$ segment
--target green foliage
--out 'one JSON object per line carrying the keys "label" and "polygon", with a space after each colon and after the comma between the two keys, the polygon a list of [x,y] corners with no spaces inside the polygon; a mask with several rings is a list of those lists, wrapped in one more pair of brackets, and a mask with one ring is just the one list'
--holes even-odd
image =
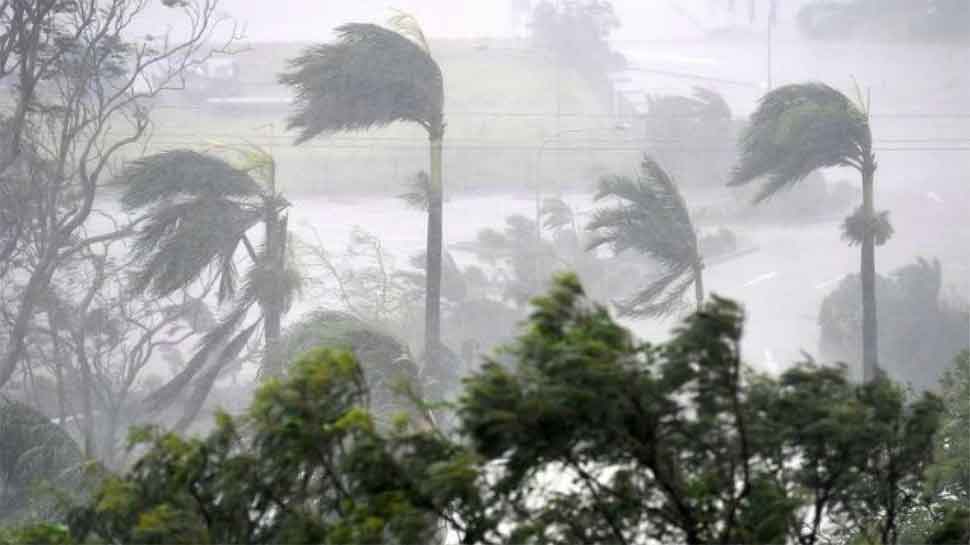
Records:
{"label": "green foliage", "polygon": [[645,155],[641,167],[641,174],[636,181],[619,175],[601,178],[598,192],[595,197],[597,201],[612,197],[621,201],[616,206],[598,209],[586,229],[595,232],[589,248],[607,245],[617,254],[632,250],[647,256],[659,264],[662,269],[660,276],[631,298],[617,304],[622,314],[637,316],[659,316],[671,313],[681,308],[684,294],[692,287],[702,282],[701,271],[703,264],[696,233],[688,208],[674,181],[654,159]]}
{"label": "green foliage", "polygon": [[285,381],[271,379],[259,389],[247,414],[237,420],[223,413],[216,418],[216,428],[206,439],[186,439],[155,429],[142,429],[132,435],[132,441],[150,448],[127,475],[106,482],[90,505],[74,514],[71,530],[79,540],[92,539],[130,543],[378,543],[388,535],[403,543],[425,542],[436,529],[434,518],[425,515],[429,506],[437,506],[440,498],[460,497],[475,474],[466,470],[471,461],[461,463],[460,449],[437,438],[404,429],[389,439],[378,435],[366,409],[367,391],[361,369],[350,353],[316,349],[296,360]]}
{"label": "green foliage", "polygon": [[67,433],[42,414],[19,402],[0,397],[0,521],[36,518],[44,519],[56,516],[58,508],[54,490],[75,488],[80,481],[83,460],[79,447]]}
{"label": "green foliage", "polygon": [[37,523],[8,529],[0,528],[0,545],[69,545],[73,543],[67,526],[61,524],[45,523]]}
{"label": "green foliage", "polygon": [[826,167],[845,166],[861,170],[863,164],[871,159],[872,141],[867,114],[842,93],[822,83],[788,84],[773,90],[763,96],[740,140],[741,160],[733,173],[729,185],[743,185],[761,178],[767,178],[754,199],[759,202],[804,179],[815,170]]}
{"label": "green foliage", "polygon": [[970,427],[970,350],[963,350],[956,358],[955,365],[946,372],[942,380],[942,396],[946,408],[937,442],[937,451],[936,462],[931,475],[931,483],[942,492],[951,495],[958,505],[970,505]]}
{"label": "green foliage", "polygon": [[[894,270],[888,277],[876,276],[876,292],[879,303],[877,320],[882,334],[879,356],[880,367],[896,380],[909,384],[918,390],[935,389],[952,355],[970,346],[967,334],[970,323],[970,314],[964,303],[942,300],[942,274],[940,262],[922,259]],[[820,355],[828,361],[841,361],[851,364],[859,363],[860,330],[862,318],[860,299],[860,283],[858,275],[849,275],[823,299],[819,310],[820,344]]]}
{"label": "green foliage", "polygon": [[967,543],[970,538],[970,510],[965,506],[949,509],[946,511],[942,522],[936,527],[932,529],[931,533],[927,536],[926,541],[927,545],[946,545]]}
{"label": "green foliage", "polygon": [[[634,342],[628,332],[613,322],[604,308],[586,303],[574,278],[560,279],[550,296],[537,299],[528,330],[511,349],[518,366],[510,370],[492,363],[468,382],[460,414],[475,448],[487,459],[502,463],[494,488],[511,497],[509,535],[547,542],[630,542],[645,536],[664,541],[693,543],[714,542],[749,543],[779,542],[794,538],[812,544],[822,537],[801,532],[829,515],[878,521],[887,501],[903,502],[903,491],[923,472],[939,406],[931,396],[907,408],[894,386],[881,382],[862,389],[848,383],[843,370],[803,366],[786,373],[779,381],[754,375],[747,378],[738,356],[742,314],[736,305],[716,297],[681,327],[668,345],[653,347]],[[543,502],[535,499],[542,487],[542,475],[558,474],[561,486]],[[901,472],[888,480],[882,472],[889,467]],[[811,502],[812,496],[829,498],[820,504]],[[792,468],[792,459],[805,461]]]}
{"label": "green foliage", "polygon": [[135,253],[142,261],[135,287],[140,291],[150,289],[158,295],[165,296],[185,287],[199,278],[208,267],[214,266],[220,277],[220,299],[232,298],[237,281],[234,257],[247,231],[259,223],[263,215],[256,204],[263,195],[260,185],[246,173],[215,157],[187,150],[175,150],[147,157],[131,163],[118,178],[126,188],[121,200],[126,209],[144,212],[147,223],[140,229],[136,238]]}
{"label": "green foliage", "polygon": [[179,149],[163,152],[135,160],[127,164],[119,178],[125,185],[125,191],[120,201],[127,210],[135,210],[163,203],[181,196],[220,200],[230,197],[245,198],[259,194],[261,189],[258,183],[246,173],[215,157],[190,150]]}
{"label": "green foliage", "polygon": [[861,245],[866,235],[871,233],[876,246],[884,245],[893,235],[894,230],[889,220],[889,211],[876,212],[874,216],[867,221],[862,207],[860,206],[849,216],[845,218],[842,227],[842,238],[851,246]]}
{"label": "green foliage", "polygon": [[[301,285],[300,277],[290,261],[286,246],[288,234],[285,211],[290,205],[275,189],[275,164],[272,155],[257,147],[219,147],[232,152],[240,163],[236,166],[218,157],[186,150],[164,152],[135,161],[119,177],[126,188],[121,200],[127,209],[141,211],[144,223],[135,237],[135,254],[141,268],[135,273],[134,291],[150,291],[162,297],[187,289],[211,271],[218,284],[219,303],[232,302],[234,306],[219,322],[206,332],[194,356],[181,371],[147,400],[153,411],[169,406],[195,379],[194,387],[178,425],[182,429],[193,420],[222,369],[241,354],[263,320],[272,315],[278,321],[289,308]],[[268,233],[261,250],[254,248],[246,233],[261,224]],[[237,290],[240,276],[237,266],[238,255],[244,247],[250,265],[242,278],[242,291]],[[246,325],[246,319],[254,305],[262,310],[261,319]],[[277,332],[265,326],[264,331],[268,343]]]}
{"label": "green foliage", "polygon": [[398,121],[412,122],[422,125],[429,131],[440,130],[444,97],[441,71],[426,49],[405,35],[373,24],[347,24],[337,28],[338,38],[337,43],[312,46],[290,62],[290,71],[280,76],[280,81],[296,90],[296,112],[289,120],[288,127],[300,131],[299,142],[326,133],[382,127]]}
{"label": "green foliage", "polygon": [[424,418],[419,409],[408,396],[410,392],[421,394],[419,370],[415,364],[407,346],[392,335],[344,312],[322,311],[312,314],[291,326],[286,330],[274,350],[273,359],[285,364],[297,360],[300,355],[312,349],[325,348],[350,351],[359,363],[368,386],[368,408],[381,424],[388,426],[394,415],[401,413],[411,414],[415,418]]}
{"label": "green foliage", "polygon": [[[662,345],[641,344],[601,306],[588,301],[575,275],[561,275],[547,295],[536,298],[524,332],[507,350],[512,366],[491,361],[465,381],[465,392],[458,404],[458,441],[401,419],[382,432],[367,409],[368,389],[362,369],[350,353],[316,348],[297,359],[285,379],[265,382],[244,417],[217,416],[216,429],[206,439],[186,439],[148,427],[131,438],[149,449],[128,474],[106,481],[92,502],[71,517],[72,536],[81,541],[195,543],[425,543],[440,535],[443,524],[461,544],[531,543],[797,543],[811,545],[833,538],[829,520],[847,537],[894,544],[930,461],[943,410],[941,399],[929,394],[909,401],[901,388],[883,379],[859,387],[846,380],[845,369],[802,364],[775,378],[753,373],[742,364],[740,349],[744,316],[738,304],[714,296]],[[952,511],[933,530],[932,539],[947,539],[961,529],[962,512]]]}

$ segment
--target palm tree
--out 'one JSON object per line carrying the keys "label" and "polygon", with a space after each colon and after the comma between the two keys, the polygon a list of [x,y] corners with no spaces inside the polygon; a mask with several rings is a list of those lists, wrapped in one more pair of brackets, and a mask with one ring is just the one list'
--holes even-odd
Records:
{"label": "palm tree", "polygon": [[426,308],[425,313],[425,348],[430,364],[437,364],[440,340],[440,295],[442,240],[442,142],[445,126],[443,114],[443,80],[440,68],[432,57],[425,37],[413,17],[400,13],[390,20],[392,30],[373,24],[347,24],[337,28],[337,42],[312,47],[290,62],[291,71],[280,76],[281,82],[296,90],[296,111],[289,120],[288,128],[300,130],[297,144],[323,134],[385,126],[399,121],[419,124],[427,131],[430,143],[430,200],[428,204]]}
{"label": "palm tree", "polygon": [[[121,179],[125,187],[121,202],[126,210],[145,213],[145,226],[135,235],[134,252],[141,265],[134,278],[134,291],[149,291],[163,297],[188,288],[200,279],[218,283],[218,303],[231,303],[231,309],[203,338],[197,351],[182,371],[150,397],[148,406],[157,410],[169,405],[194,377],[202,373],[177,427],[186,427],[195,416],[223,367],[238,357],[261,324],[264,335],[263,375],[275,375],[280,371],[269,356],[280,335],[280,322],[299,286],[299,278],[289,262],[286,248],[288,203],[276,190],[274,161],[268,154],[256,148],[236,148],[245,163],[240,169],[214,156],[187,150],[167,151],[135,161],[124,170]],[[237,264],[240,248],[244,249],[249,262],[242,291],[236,290],[239,279]],[[249,232],[261,224],[265,231],[262,249],[257,249],[249,239]],[[261,310],[258,320],[247,324],[245,320],[255,306]]]}
{"label": "palm tree", "polygon": [[664,270],[661,276],[628,300],[618,304],[621,314],[635,316],[664,316],[680,308],[686,291],[693,285],[697,308],[701,308],[704,300],[703,275],[704,263],[699,249],[698,238],[685,202],[673,180],[655,160],[648,156],[643,157],[640,176],[635,180],[622,176],[606,176],[600,180],[598,192],[594,198],[598,201],[610,197],[617,197],[621,202],[615,206],[596,210],[587,228],[594,233],[589,249],[608,244],[616,254],[629,250],[635,250],[657,261]]}
{"label": "palm tree", "polygon": [[877,339],[874,246],[883,244],[892,234],[887,212],[875,213],[873,201],[874,175],[876,168],[867,106],[855,103],[839,91],[821,83],[783,85],[763,96],[740,140],[741,159],[728,185],[744,185],[756,179],[765,179],[754,201],[760,202],[801,181],[817,169],[829,167],[850,167],[860,172],[863,189],[863,204],[843,223],[843,237],[851,244],[861,244],[862,307],[863,311],[862,338],[863,380],[870,381],[876,377],[878,348]]}

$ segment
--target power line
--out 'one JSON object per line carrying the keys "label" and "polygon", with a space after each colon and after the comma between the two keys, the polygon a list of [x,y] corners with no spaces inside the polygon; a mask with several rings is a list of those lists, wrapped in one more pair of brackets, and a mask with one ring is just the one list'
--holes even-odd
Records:
{"label": "power line", "polygon": [[[493,111],[445,111],[446,117],[453,116],[482,117],[517,117],[540,118],[544,117],[553,118],[557,116],[573,118],[590,118],[601,119],[618,117],[613,113],[565,112],[559,114],[552,112]],[[950,112],[932,113],[910,112],[876,112],[869,115],[873,118],[903,118],[926,119],[970,119],[970,112]],[[208,110],[217,115],[221,112],[226,113],[230,110],[234,113],[247,108],[229,106],[160,104],[153,106],[158,109],[168,109],[198,111]],[[666,119],[697,119],[695,115],[668,115],[637,113],[632,115],[619,117],[652,117]],[[267,110],[280,105],[267,104],[257,105],[249,111],[263,109]]]}
{"label": "power line", "polygon": [[[294,150],[309,149],[344,150],[371,151],[375,150],[426,151],[428,146],[416,142],[412,145],[398,144],[344,144],[340,143],[322,144],[303,144],[293,147]],[[644,151],[642,147],[634,146],[621,147],[617,146],[560,146],[552,147],[546,146],[544,151],[563,152],[617,152],[640,153]],[[476,145],[460,144],[445,145],[445,151],[524,151],[535,152],[540,146],[520,145]],[[970,152],[970,142],[965,146],[916,146],[874,147],[872,151],[881,152],[952,152],[963,151]],[[650,148],[654,151],[665,151],[687,153],[734,153],[736,148],[724,147],[669,147],[667,148]],[[196,146],[202,143],[198,141],[158,139],[154,138],[148,143],[167,145]]]}
{"label": "power line", "polygon": [[[250,140],[275,141],[292,141],[295,136],[286,134],[276,135],[270,135],[254,132],[247,133],[239,132],[197,132],[187,131],[181,132],[160,130],[155,133],[156,137],[167,139],[177,138],[187,140],[192,137],[203,139],[212,138],[240,138]],[[874,138],[873,142],[885,144],[963,144],[970,145],[970,136],[964,137],[894,138]],[[351,143],[370,142],[398,142],[407,143],[414,142],[417,137],[391,136],[371,136],[341,137],[331,136],[321,141],[333,143],[347,142]],[[688,139],[670,138],[634,138],[616,139],[626,143],[663,144],[676,144],[693,141]],[[503,141],[492,139],[468,137],[452,137],[446,139],[449,144],[469,143],[502,145]],[[564,138],[560,140],[571,140],[586,144],[611,143],[616,140],[600,138],[596,139]],[[530,144],[507,144],[529,148]]]}

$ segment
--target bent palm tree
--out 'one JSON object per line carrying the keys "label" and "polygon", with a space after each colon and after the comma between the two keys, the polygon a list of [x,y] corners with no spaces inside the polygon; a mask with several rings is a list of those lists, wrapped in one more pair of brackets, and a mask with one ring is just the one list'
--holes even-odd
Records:
{"label": "bent palm tree", "polygon": [[598,192],[595,197],[597,201],[610,197],[617,197],[621,202],[615,206],[596,210],[587,228],[595,233],[588,249],[608,245],[616,254],[632,249],[652,258],[665,269],[661,276],[631,298],[618,304],[621,314],[635,316],[664,316],[682,307],[684,295],[693,284],[698,310],[702,307],[704,296],[702,271],[704,266],[698,243],[698,239],[685,202],[672,179],[655,160],[646,155],[642,162],[641,173],[637,180],[621,176],[608,176],[601,179]]}
{"label": "bent palm tree", "polygon": [[786,85],[768,93],[762,99],[740,141],[741,158],[728,185],[742,185],[761,178],[766,179],[754,201],[761,202],[779,191],[800,182],[817,169],[837,166],[853,168],[860,173],[863,187],[863,204],[843,223],[843,237],[851,244],[861,244],[861,264],[863,324],[862,346],[863,380],[870,381],[876,377],[878,351],[876,313],[874,247],[883,244],[892,234],[887,212],[876,213],[873,204],[874,175],[876,168],[867,108],[856,104],[839,91],[820,83]]}
{"label": "bent palm tree", "polygon": [[[141,264],[134,280],[135,291],[150,291],[158,296],[166,296],[190,286],[210,272],[212,281],[218,283],[218,303],[232,302],[231,309],[218,324],[206,333],[196,353],[182,371],[150,397],[148,404],[154,411],[166,407],[198,375],[193,393],[177,427],[186,427],[193,419],[222,369],[240,354],[262,324],[265,344],[262,373],[271,375],[279,372],[268,355],[280,335],[280,323],[300,282],[295,271],[288,263],[286,246],[287,218],[284,212],[290,204],[275,190],[275,165],[270,156],[258,150],[238,150],[247,165],[239,169],[218,158],[188,150],[173,150],[146,157],[134,162],[123,172],[121,180],[126,185],[121,204],[127,209],[143,211],[148,219],[136,236],[135,253]],[[244,278],[243,289],[238,291],[237,253],[243,247],[251,265]],[[246,233],[261,224],[265,228],[263,247],[256,249]],[[246,318],[256,305],[261,310],[260,317],[247,325]]]}
{"label": "bent palm tree", "polygon": [[391,19],[392,30],[371,24],[347,24],[337,28],[338,39],[335,43],[313,46],[290,62],[291,71],[280,76],[280,82],[295,88],[297,109],[287,125],[299,130],[298,144],[321,134],[385,126],[400,121],[419,124],[427,131],[430,143],[430,201],[428,205],[425,348],[430,364],[437,365],[440,340],[440,294],[442,239],[442,142],[445,126],[443,116],[443,80],[440,68],[431,56],[429,47],[420,28],[411,16],[400,14]]}

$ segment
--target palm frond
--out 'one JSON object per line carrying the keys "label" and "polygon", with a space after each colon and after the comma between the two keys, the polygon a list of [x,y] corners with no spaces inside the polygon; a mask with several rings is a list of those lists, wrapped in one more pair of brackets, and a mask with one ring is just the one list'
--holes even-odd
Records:
{"label": "palm frond", "polygon": [[261,258],[249,269],[244,280],[243,292],[240,297],[242,301],[253,301],[259,303],[263,307],[279,305],[284,312],[289,310],[296,296],[301,292],[303,278],[291,263],[285,263],[281,267],[270,262],[265,253],[261,253]]}
{"label": "palm frond", "polygon": [[191,394],[184,404],[182,415],[176,423],[174,427],[176,431],[184,431],[195,419],[203,405],[222,369],[238,357],[257,329],[261,322],[257,321],[240,332],[231,340],[225,346],[219,353],[215,361],[199,378],[195,383]]}
{"label": "palm frond", "polygon": [[615,206],[601,208],[595,211],[587,229],[593,232],[589,247],[610,246],[615,253],[633,250],[651,258],[663,268],[661,276],[631,298],[616,304],[623,314],[639,316],[657,316],[667,314],[679,308],[685,291],[696,281],[695,274],[702,262],[697,237],[687,206],[674,181],[656,161],[646,155],[642,163],[640,176],[636,180],[620,176],[609,176],[602,178],[595,199],[599,201],[614,197],[619,201]]}
{"label": "palm frond", "polygon": [[234,157],[233,166],[240,171],[271,184],[275,175],[276,165],[275,159],[270,151],[263,147],[243,139],[243,144],[229,144],[217,141],[210,143],[213,149],[229,152]]}
{"label": "palm frond", "polygon": [[195,376],[212,362],[214,357],[226,344],[239,327],[247,315],[251,307],[251,303],[243,302],[221,320],[217,326],[205,334],[199,343],[193,356],[182,370],[168,382],[147,396],[144,401],[148,411],[154,412],[164,409],[174,402]]}
{"label": "palm frond", "polygon": [[[234,259],[235,251],[235,245],[220,254],[218,261],[218,281],[217,300],[221,302],[231,299],[235,297],[238,272]],[[241,238],[236,241],[241,241]]]}
{"label": "palm frond", "polygon": [[543,200],[541,210],[541,214],[544,219],[543,226],[547,229],[556,230],[571,225],[574,220],[574,213],[572,209],[566,202],[559,198],[549,197]]}
{"label": "palm frond", "polygon": [[756,196],[756,202],[766,199],[778,191],[797,183],[819,168],[846,166],[858,168],[871,152],[871,135],[866,115],[842,93],[822,83],[787,85],[771,91],[762,98],[740,140],[740,160],[733,172],[729,185],[742,185],[763,177],[769,179]]}
{"label": "palm frond", "polygon": [[310,47],[290,62],[290,71],[279,76],[280,82],[294,88],[296,95],[296,112],[288,120],[288,128],[299,130],[297,142],[302,142],[319,135],[338,131],[357,130],[383,126],[399,121],[419,123],[427,129],[440,128],[444,97],[442,76],[439,66],[422,46],[403,34],[376,25],[355,23],[337,27],[338,37],[337,42]]}
{"label": "palm frond", "polygon": [[388,26],[400,34],[409,38],[421,47],[423,51],[430,55],[430,48],[423,32],[416,18],[410,14],[399,10],[392,10],[396,13],[388,19]]}
{"label": "palm frond", "polygon": [[[211,264],[218,263],[220,273],[234,275],[235,267],[227,266],[245,233],[262,219],[261,211],[227,199],[202,198],[188,201],[162,205],[151,212],[146,222],[135,238],[134,253],[141,263],[133,284],[135,293],[150,290],[160,296],[166,296],[194,282]],[[232,295],[235,277],[220,279],[220,297]]]}
{"label": "palm frond", "polygon": [[422,211],[427,211],[430,205],[432,193],[430,179],[426,171],[420,171],[409,181],[410,191],[397,196],[401,199],[410,207]]}
{"label": "palm frond", "polygon": [[616,197],[620,202],[612,207],[601,208],[595,211],[587,229],[594,232],[588,247],[593,248],[603,245],[610,246],[616,254],[632,249],[651,257],[667,268],[675,268],[685,264],[693,264],[700,259],[695,231],[685,203],[672,179],[653,158],[645,157],[641,167],[641,176],[636,180],[620,176],[609,176],[602,178],[595,199],[600,201],[610,197]]}
{"label": "palm frond", "polygon": [[849,216],[844,219],[842,226],[842,239],[852,246],[862,244],[867,230],[873,234],[875,245],[880,246],[886,243],[895,232],[889,220],[889,211],[876,212],[872,218],[867,220],[861,205]]}
{"label": "palm frond", "polygon": [[614,302],[620,315],[635,317],[658,317],[670,315],[686,307],[684,300],[686,293],[696,280],[690,267],[673,269],[654,280],[644,288],[628,299]]}
{"label": "palm frond", "polygon": [[260,186],[246,173],[215,157],[189,150],[170,150],[136,160],[128,164],[118,177],[116,183],[125,187],[121,202],[127,211],[146,207],[181,195],[211,199],[234,197],[241,198],[260,195]]}

